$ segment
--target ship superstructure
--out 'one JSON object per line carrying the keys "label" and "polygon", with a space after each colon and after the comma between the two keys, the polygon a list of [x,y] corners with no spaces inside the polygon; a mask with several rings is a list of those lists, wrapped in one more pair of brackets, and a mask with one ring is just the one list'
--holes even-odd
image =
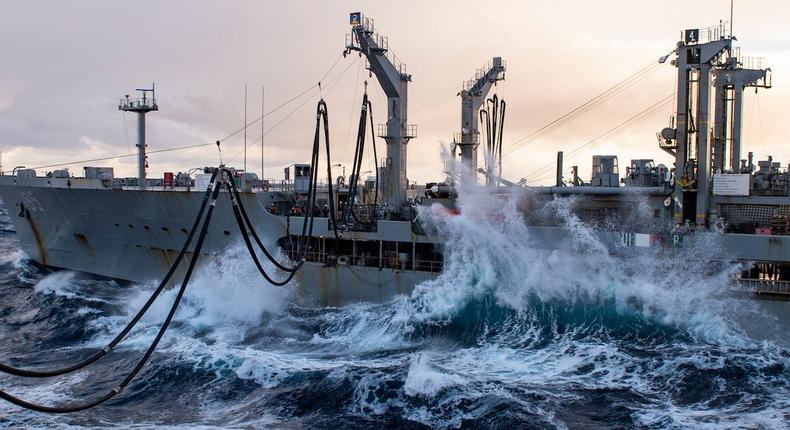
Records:
{"label": "ship superstructure", "polygon": [[[241,169],[233,174],[256,229],[292,258],[304,224],[309,219],[315,223],[298,277],[297,300],[311,305],[332,306],[358,301],[386,301],[443,271],[444,238],[425,232],[417,216],[419,206],[441,205],[449,214],[457,214],[456,190],[465,180],[474,183],[482,176],[490,193],[509,194],[517,187],[530,195],[531,206],[523,214],[535,243],[548,248],[564,243],[568,233],[561,221],[539,215],[541,206],[557,198],[571,196],[580,200],[578,216],[598,229],[604,243],[634,247],[677,246],[689,235],[716,234],[724,245],[724,252],[711,258],[754,263],[740,281],[759,293],[790,294],[790,200],[787,171],[771,159],[754,166],[751,155],[741,160],[745,148],[741,138],[742,103],[746,88],[771,88],[771,70],[741,56],[725,27],[686,31],[671,62],[678,68],[677,113],[670,126],[659,132],[659,146],[673,157],[672,163],[661,164],[652,159],[632,159],[621,176],[617,155],[595,155],[589,180],[581,179],[575,166],[570,179],[564,178],[563,153],[557,155],[555,185],[535,187],[525,181],[514,182],[501,177],[504,102],[488,93],[504,76],[506,64],[497,56],[461,89],[461,131],[454,136],[453,156],[460,160],[443,170],[444,179],[419,186],[408,180],[407,159],[409,141],[416,138],[416,126],[408,123],[408,88],[413,78],[389,49],[387,38],[376,31],[372,19],[351,13],[351,31],[346,37],[345,54],[359,53],[387,97],[387,122],[376,127],[376,135],[385,141],[386,153],[373,176],[363,179],[357,162],[351,176],[329,177],[323,183],[315,182],[315,162],[292,165],[284,180],[265,180]],[[145,113],[159,108],[152,89],[150,99],[145,89],[141,101],[122,99],[119,109],[139,112],[138,178],[115,178],[111,168],[86,167],[84,179],[60,170],[42,176],[23,168],[11,176],[0,176],[0,194],[12,217],[25,253],[41,264],[136,281],[159,279],[175,255],[200,200],[208,170],[195,176],[166,174],[162,181],[146,178]],[[218,255],[240,242],[229,205],[219,205],[204,248],[207,256]],[[363,98],[357,151],[362,157],[369,102]],[[480,146],[485,148],[485,168],[478,168]],[[225,193],[220,193],[220,202],[230,199]],[[315,199],[307,198],[315,187]]]}

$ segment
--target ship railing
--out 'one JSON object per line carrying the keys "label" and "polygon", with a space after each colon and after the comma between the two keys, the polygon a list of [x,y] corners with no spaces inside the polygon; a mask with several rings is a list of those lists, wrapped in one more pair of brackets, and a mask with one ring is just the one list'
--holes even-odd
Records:
{"label": "ship railing", "polygon": [[[270,179],[266,179],[263,181],[258,181],[257,189],[262,189],[264,183],[267,183],[269,187],[269,191],[287,192],[291,192],[295,191],[295,185],[293,181],[280,180]],[[317,181],[316,188],[318,191],[322,191],[326,192],[328,189],[328,184],[325,180]]]}
{"label": "ship railing", "polygon": [[[406,64],[400,61],[400,60],[389,48],[387,43],[386,49],[380,49],[379,52],[386,57],[389,61],[402,77],[406,79],[410,79],[407,70]],[[370,69],[369,63],[367,68]]]}
{"label": "ship railing", "polygon": [[370,36],[371,42],[375,45],[373,49],[380,52],[384,52],[388,50],[388,37],[377,33],[375,33]]}
{"label": "ship railing", "polygon": [[738,62],[741,68],[745,69],[754,70],[763,70],[765,58],[761,57],[739,57]]}
{"label": "ship railing", "polygon": [[[403,124],[400,131],[401,135],[400,137],[404,139],[413,139],[417,137],[417,124]],[[380,123],[377,127],[377,136],[385,139],[394,138],[389,131],[388,125]]]}
{"label": "ship railing", "polygon": [[[469,91],[474,88],[474,86],[490,72],[495,66],[493,59],[489,59],[485,66],[481,68],[476,70],[472,78],[463,82],[462,87],[462,91]],[[500,63],[502,70],[507,70],[506,61],[501,58]]]}
{"label": "ship railing", "polygon": [[265,179],[259,182],[259,188],[263,190],[264,184],[268,184],[269,191],[288,192],[292,191],[294,187],[293,181],[280,180],[276,179]]}
{"label": "ship railing", "polygon": [[424,271],[434,273],[440,273],[443,269],[443,262],[434,260],[414,260],[413,265],[409,265],[410,268],[413,267],[415,271]]}
{"label": "ship railing", "polygon": [[695,41],[690,41],[691,44],[702,44],[716,41],[724,39],[730,37],[727,27],[726,22],[721,22],[720,24],[706,28],[702,28],[698,29],[698,39]]}
{"label": "ship railing", "polygon": [[790,281],[784,280],[753,279],[738,279],[739,283],[747,290],[757,293],[780,294],[786,294],[790,295]]}
{"label": "ship railing", "polygon": [[347,33],[345,36],[345,45],[347,49],[360,50],[361,50],[361,47],[356,37],[355,33]]}
{"label": "ship railing", "polygon": [[371,32],[375,32],[375,22],[373,18],[363,17],[361,24],[361,25],[365,31]]}
{"label": "ship railing", "polygon": [[119,104],[120,109],[131,109],[152,108],[157,108],[157,103],[156,99],[147,97],[145,98],[124,98],[120,99]]}
{"label": "ship railing", "polygon": [[[326,262],[326,258],[327,254],[323,252],[307,252],[305,255],[305,260],[309,262],[324,263]],[[300,257],[296,251],[284,251],[286,256],[293,261]]]}
{"label": "ship railing", "polygon": [[[345,256],[348,265],[363,267],[372,267],[410,271],[419,271],[433,273],[440,273],[443,269],[443,262],[438,260],[416,260],[412,259],[404,260],[400,260],[395,256],[389,255],[381,257],[377,256],[350,256]],[[328,256],[327,252],[316,251],[306,253],[305,257],[306,261],[325,264]],[[296,251],[283,251],[292,261],[298,258]]]}

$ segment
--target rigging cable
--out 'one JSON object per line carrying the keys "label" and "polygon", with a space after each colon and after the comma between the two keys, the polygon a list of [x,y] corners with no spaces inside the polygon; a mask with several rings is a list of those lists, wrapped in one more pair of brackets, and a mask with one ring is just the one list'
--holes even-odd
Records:
{"label": "rigging cable", "polygon": [[[644,119],[654,114],[670,103],[675,94],[670,94],[652,105],[626,120],[593,139],[577,147],[565,155],[568,157],[584,148],[596,143],[605,138],[617,134],[634,125]],[[556,164],[556,160],[533,172],[527,177],[528,182],[534,181],[538,178],[544,175],[542,172]]]}
{"label": "rigging cable", "polygon": [[[357,72],[354,85],[354,93],[351,100],[352,100],[350,110],[353,110],[353,107],[356,102],[356,98],[358,93],[358,84],[361,71],[364,66],[360,61],[360,67],[357,68]],[[353,116],[349,114],[349,120],[347,126],[347,130],[344,142],[343,155],[340,160],[346,161],[345,157],[350,136],[350,132],[353,121]],[[367,81],[365,81],[365,87],[367,87]]]}
{"label": "rigging cable", "polygon": [[624,91],[658,70],[661,67],[659,63],[651,62],[651,63],[587,101],[568,112],[539,128],[528,135],[510,144],[506,149],[506,155],[511,153],[520,148],[531,143],[546,134],[585,114],[599,105]]}
{"label": "rigging cable", "polygon": [[[219,140],[223,142],[241,132],[247,127],[255,124],[260,121],[265,117],[276,112],[311,91],[316,89],[318,85],[311,85],[311,86],[267,112],[238,129]],[[102,161],[139,156],[137,153],[129,153],[106,157],[80,160],[37,166],[30,168],[36,170],[43,169]],[[177,147],[148,151],[147,154],[153,154],[184,150],[210,146],[215,145],[215,142],[189,145]],[[322,81],[332,71],[342,57],[340,54],[339,56],[323,76]],[[11,171],[4,171],[3,174],[14,173]],[[348,69],[348,66],[341,75]]]}
{"label": "rigging cable", "polygon": [[[597,142],[601,139],[614,136],[637,124],[658,112],[663,108],[670,105],[669,97],[674,97],[674,95],[665,98],[654,104],[620,124],[608,130],[594,139],[574,149],[566,155],[566,159],[584,148]],[[538,172],[554,165],[557,162],[555,161],[530,174],[527,179],[530,181],[542,180],[554,174],[551,172],[540,174]]]}
{"label": "rigging cable", "polygon": [[[306,99],[300,104],[266,131],[258,138],[248,144],[248,149],[259,142],[268,134],[273,131],[286,121],[308,103],[314,99],[315,93],[314,95]],[[327,84],[328,89],[327,94],[332,90],[354,63],[351,63],[338,74],[330,79]],[[228,160],[231,162],[244,152],[244,148]],[[319,87],[317,86],[310,88],[315,90]]]}
{"label": "rigging cable", "polygon": [[185,275],[175,299],[166,318],[153,341],[141,359],[134,368],[119,385],[98,399],[84,403],[59,406],[47,406],[27,401],[0,390],[0,398],[21,407],[39,412],[50,413],[70,413],[89,409],[99,405],[111,399],[121,393],[132,381],[149,360],[168,328],[182,299],[185,292],[206,237],[207,231],[216,203],[221,185],[220,183],[212,183],[211,201],[197,241]]}

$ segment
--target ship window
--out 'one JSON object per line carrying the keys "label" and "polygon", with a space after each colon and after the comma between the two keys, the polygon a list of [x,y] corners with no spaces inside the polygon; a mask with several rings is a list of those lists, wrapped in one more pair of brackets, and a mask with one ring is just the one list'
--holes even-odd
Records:
{"label": "ship window", "polygon": [[170,231],[169,230],[166,226],[164,226],[160,228],[162,229],[162,230],[166,232]]}
{"label": "ship window", "polygon": [[120,224],[116,222],[115,224],[114,222],[114,226],[119,227],[120,227]]}
{"label": "ship window", "polygon": [[135,227],[131,224],[129,224],[128,226],[129,228],[133,228]]}
{"label": "ship window", "polygon": [[227,236],[231,235],[230,234],[230,232],[226,230],[225,229],[224,234]]}
{"label": "ship window", "polygon": [[181,230],[183,233],[187,234],[188,232],[188,230],[187,229],[182,227]]}
{"label": "ship window", "polygon": [[144,225],[144,229],[149,230],[150,230],[150,226],[146,225]]}

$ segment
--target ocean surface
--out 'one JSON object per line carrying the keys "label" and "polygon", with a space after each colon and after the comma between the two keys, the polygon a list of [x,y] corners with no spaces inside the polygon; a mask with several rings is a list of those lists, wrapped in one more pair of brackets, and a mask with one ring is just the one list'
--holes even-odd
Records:
{"label": "ocean surface", "polygon": [[[672,254],[656,251],[610,253],[565,206],[555,208],[575,234],[568,250],[548,251],[533,247],[514,206],[485,196],[466,196],[459,217],[428,209],[421,216],[449,239],[445,274],[390,302],[316,310],[297,307],[287,300],[292,287],[266,286],[241,250],[231,250],[219,261],[200,268],[171,327],[148,365],[122,395],[90,411],[56,416],[30,412],[0,401],[0,426],[8,428],[445,428],[555,428],[559,429],[662,428],[790,428],[790,303],[759,302],[731,294],[729,279],[741,268],[735,265],[710,265],[705,258],[716,245],[702,243]],[[155,286],[120,282],[67,271],[51,271],[30,261],[19,247],[11,220],[3,207],[0,220],[0,361],[26,367],[60,367],[104,346],[141,306]],[[70,375],[34,381],[0,375],[0,388],[29,400],[51,405],[94,398],[115,387],[129,372],[153,338],[175,294],[169,290],[117,350],[86,369]]]}

